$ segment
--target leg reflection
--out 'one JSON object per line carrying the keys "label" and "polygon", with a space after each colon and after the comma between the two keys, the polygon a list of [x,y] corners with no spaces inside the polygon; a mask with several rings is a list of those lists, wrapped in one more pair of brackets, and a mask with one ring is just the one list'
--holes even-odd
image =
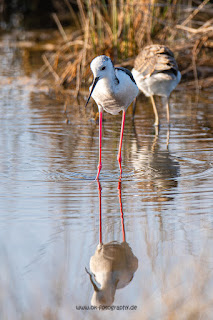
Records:
{"label": "leg reflection", "polygon": [[102,190],[101,185],[99,180],[97,180],[98,187],[99,197],[99,244],[102,244],[102,209],[101,196],[101,192]]}
{"label": "leg reflection", "polygon": [[94,292],[90,303],[95,306],[110,306],[114,301],[115,294],[116,290],[127,286],[133,278],[134,274],[138,267],[138,260],[132,252],[132,250],[126,240],[122,202],[121,195],[121,178],[118,183],[118,191],[120,207],[120,216],[121,220],[123,241],[120,244],[118,241],[114,240],[108,243],[104,244],[102,238],[102,208],[101,193],[102,189],[100,183],[97,179],[99,200],[99,243],[94,254],[90,260],[90,273],[86,268],[86,270],[90,277],[90,280],[94,288]]}
{"label": "leg reflection", "polygon": [[124,221],[123,208],[122,204],[121,189],[121,179],[120,177],[118,184],[119,201],[120,205],[120,213],[121,221],[122,229],[123,243],[125,240],[125,230]]}

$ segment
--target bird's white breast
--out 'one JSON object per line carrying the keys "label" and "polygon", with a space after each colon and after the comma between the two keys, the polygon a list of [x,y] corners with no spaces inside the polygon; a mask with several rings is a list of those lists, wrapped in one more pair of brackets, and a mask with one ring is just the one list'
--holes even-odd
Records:
{"label": "bird's white breast", "polygon": [[[105,78],[100,79],[97,83],[92,95],[93,99],[95,100],[99,107],[101,107],[106,111],[112,114],[118,114],[122,110],[126,110],[132,102],[138,93],[138,89],[136,85],[125,72],[118,71],[115,77],[111,79]],[[117,76],[118,82],[116,79]]]}

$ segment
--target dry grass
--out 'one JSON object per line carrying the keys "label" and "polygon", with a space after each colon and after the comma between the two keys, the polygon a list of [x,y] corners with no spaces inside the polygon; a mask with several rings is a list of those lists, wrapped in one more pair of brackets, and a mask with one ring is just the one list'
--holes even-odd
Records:
{"label": "dry grass", "polygon": [[[116,64],[126,66],[132,68],[134,59],[140,49],[145,45],[149,43],[160,43],[168,45],[175,52],[176,58],[184,79],[194,81],[189,83],[189,88],[193,87],[198,88],[212,85],[212,66],[213,62],[210,52],[213,46],[213,19],[211,18],[213,10],[213,4],[207,0],[203,1],[199,0],[186,2],[186,1],[171,0],[169,5],[168,1],[160,0],[122,0],[118,1],[114,0],[107,2],[104,0],[77,0],[78,8],[78,12],[75,13],[69,0],[64,0],[70,12],[71,17],[75,24],[75,31],[69,28],[65,30],[61,24],[56,14],[53,17],[58,27],[60,33],[60,37],[54,53],[46,53],[43,57],[45,64],[41,71],[41,78],[50,74],[54,77],[56,86],[70,86],[77,94],[90,75],[89,64],[94,57],[101,54],[105,54],[110,56]],[[199,79],[208,79],[204,82],[200,82]]]}

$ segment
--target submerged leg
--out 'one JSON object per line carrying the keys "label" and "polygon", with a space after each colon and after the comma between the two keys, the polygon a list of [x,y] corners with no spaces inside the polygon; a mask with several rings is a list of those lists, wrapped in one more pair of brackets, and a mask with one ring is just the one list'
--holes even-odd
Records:
{"label": "submerged leg", "polygon": [[159,119],[157,110],[153,96],[150,96],[153,107],[153,109],[155,116],[155,121],[154,125],[158,126],[159,124]]}
{"label": "submerged leg", "polygon": [[169,99],[170,98],[166,97],[166,105],[167,115],[167,119],[168,125],[170,122],[170,112],[169,103]]}
{"label": "submerged leg", "polygon": [[99,158],[98,169],[96,179],[97,180],[99,179],[99,175],[102,167],[101,157],[102,139],[102,112],[103,114],[102,109],[100,109],[99,112]]}
{"label": "submerged leg", "polygon": [[125,118],[125,112],[123,109],[122,122],[120,136],[119,152],[118,153],[117,159],[119,163],[120,170],[120,174],[122,174],[122,170],[121,165],[122,159],[121,154],[122,146],[123,134],[124,130]]}

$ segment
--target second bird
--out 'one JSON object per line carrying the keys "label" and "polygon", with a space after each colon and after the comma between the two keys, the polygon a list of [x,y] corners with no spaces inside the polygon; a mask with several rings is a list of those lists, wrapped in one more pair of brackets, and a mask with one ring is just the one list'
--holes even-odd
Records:
{"label": "second bird", "polygon": [[[173,54],[171,50],[166,46],[156,44],[158,45],[153,45],[147,46],[142,50],[136,58],[132,72],[138,87],[146,96],[150,96],[152,103],[155,116],[155,125],[159,125],[159,118],[157,108],[153,96],[156,95],[164,97],[164,101],[166,102],[167,114],[167,118],[168,124],[170,119],[169,108],[169,97],[171,93],[175,88],[180,81],[181,75],[176,62]],[[134,103],[133,116],[135,112],[135,108],[136,104]]]}
{"label": "second bird", "polygon": [[124,68],[115,68],[110,58],[104,55],[102,55],[97,57],[92,61],[90,66],[94,76],[93,84],[90,88],[90,93],[87,101],[85,107],[86,107],[89,101],[91,96],[93,97],[98,106],[99,110],[99,161],[97,175],[96,179],[98,179],[102,166],[101,156],[101,152],[102,126],[102,116],[103,110],[110,113],[114,115],[118,114],[121,111],[123,111],[120,139],[120,143],[119,146],[118,159],[120,170],[120,174],[122,173],[121,162],[121,152],[126,111],[128,107],[133,101],[136,97],[139,91],[135,81],[130,71]]}

